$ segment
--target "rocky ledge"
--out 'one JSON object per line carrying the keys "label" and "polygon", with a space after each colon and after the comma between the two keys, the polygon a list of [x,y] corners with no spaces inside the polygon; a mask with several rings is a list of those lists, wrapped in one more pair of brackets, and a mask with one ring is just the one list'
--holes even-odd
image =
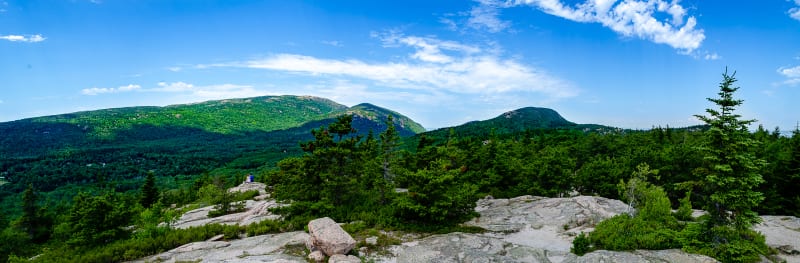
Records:
{"label": "rocky ledge", "polygon": [[[486,198],[478,201],[476,211],[480,213],[479,217],[465,223],[465,225],[481,227],[488,231],[480,234],[454,233],[426,236],[400,237],[404,242],[381,251],[352,251],[365,261],[402,263],[407,262],[546,262],[550,263],[565,262],[718,262],[706,256],[689,254],[676,249],[655,251],[641,250],[627,252],[611,251],[595,251],[580,257],[569,252],[573,238],[581,232],[591,232],[596,223],[618,214],[628,212],[628,206],[621,201],[598,197],[581,196],[566,198],[549,198],[529,196],[507,199]],[[307,262],[309,252],[305,244],[312,237],[303,231],[252,237],[230,241],[211,241],[191,243],[161,254],[142,259],[138,262],[174,262],[178,261],[205,262]],[[754,228],[765,234],[769,245],[781,251],[780,257],[790,263],[800,261],[800,255],[797,245],[800,240],[800,218],[784,216],[763,216],[763,222]],[[342,257],[330,257],[328,262],[350,262],[356,257],[337,255]],[[371,240],[356,240],[366,242]]]}

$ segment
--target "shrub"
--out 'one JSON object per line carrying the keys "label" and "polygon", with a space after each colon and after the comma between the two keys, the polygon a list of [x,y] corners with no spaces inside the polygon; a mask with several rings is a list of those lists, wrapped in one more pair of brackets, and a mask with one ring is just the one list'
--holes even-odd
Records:
{"label": "shrub", "polygon": [[591,251],[592,251],[591,242],[587,235],[582,232],[573,240],[573,245],[570,251],[575,254],[581,256]]}

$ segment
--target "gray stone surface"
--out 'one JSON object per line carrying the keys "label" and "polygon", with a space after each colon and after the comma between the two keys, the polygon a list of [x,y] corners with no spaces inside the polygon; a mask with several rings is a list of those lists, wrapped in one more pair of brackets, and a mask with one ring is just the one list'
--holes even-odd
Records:
{"label": "gray stone surface", "polygon": [[185,213],[171,226],[175,228],[183,229],[195,226],[200,226],[215,223],[229,225],[246,225],[259,222],[265,220],[274,220],[281,217],[270,212],[269,208],[280,207],[284,205],[271,199],[257,201],[253,200],[246,200],[244,212],[230,214],[212,218],[207,217],[210,210],[214,210],[213,206],[208,206],[192,210]]}
{"label": "gray stone surface", "polygon": [[515,246],[498,238],[474,234],[458,233],[451,233],[442,235],[435,235],[416,241],[404,243],[397,251],[396,263],[439,262],[550,262],[547,258],[544,250],[535,248]]}
{"label": "gray stone surface", "polygon": [[613,251],[608,251],[602,250],[593,252],[577,258],[566,261],[564,262],[584,263],[607,262],[631,262],[654,263],[682,262],[689,263],[710,263],[719,262],[714,259],[703,255],[688,254],[678,249],[671,249],[669,250],[659,250],[655,251],[645,250],[638,250],[629,252]]}
{"label": "gray stone surface", "polygon": [[259,195],[265,195],[267,194],[266,189],[266,185],[262,183],[254,182],[249,183],[247,182],[243,182],[243,183],[235,187],[231,188],[228,189],[229,192],[245,192],[253,190],[255,190],[259,191]]}
{"label": "gray stone surface", "polygon": [[258,236],[229,241],[207,241],[190,243],[160,254],[141,259],[133,262],[250,262],[307,262],[305,258],[301,256],[291,255],[287,253],[287,247],[292,246],[302,246],[304,242],[310,236],[306,233],[301,231]]}
{"label": "gray stone surface", "polygon": [[[616,251],[595,251],[580,257],[568,251],[576,233],[592,231],[595,224],[602,220],[627,211],[627,206],[622,202],[605,198],[582,196],[567,198],[549,198],[524,196],[510,199],[481,199],[476,209],[482,216],[465,223],[490,230],[481,234],[453,233],[423,237],[415,235],[411,238],[400,238],[407,242],[389,247],[385,253],[359,254],[370,261],[379,262],[541,262],[553,263],[606,262],[681,262],[694,263],[717,262],[713,259],[705,256],[688,254],[676,249],[655,251],[641,250],[624,252]],[[142,259],[136,262],[169,262],[202,260],[199,262],[307,262],[308,251],[304,250],[305,243],[322,251],[320,244],[311,244],[311,235],[301,232],[286,233],[253,237],[230,241],[211,241],[191,243],[161,254]],[[798,249],[800,242],[800,218],[785,216],[762,216],[763,222],[755,226],[756,230],[766,235],[767,244],[784,252],[778,256],[790,263],[800,263],[800,253]],[[355,241],[331,219],[321,219],[308,226],[311,233],[323,233],[337,228],[349,238],[354,246]],[[338,255],[329,258],[329,262],[348,262],[358,257]],[[348,249],[334,255],[347,253],[352,247]]]}
{"label": "gray stone surface", "polygon": [[313,220],[308,223],[308,230],[311,237],[310,238],[311,247],[321,250],[324,253],[329,256],[340,254],[346,254],[355,247],[356,241],[334,221],[328,217]]}
{"label": "gray stone surface", "polygon": [[322,252],[317,250],[318,251],[313,251],[308,255],[308,259],[313,261],[316,262],[320,262],[324,261],[325,257],[325,256]]}
{"label": "gray stone surface", "polygon": [[777,255],[788,263],[800,263],[800,218],[789,216],[761,216],[762,222],[754,227],[755,230],[765,235],[767,245],[777,249],[781,253]]}
{"label": "gray stone surface", "polygon": [[551,198],[528,196],[521,196],[516,198],[506,199],[482,199],[478,201],[475,210],[480,213],[480,217],[475,218],[465,223],[465,225],[478,226],[493,232],[488,234],[510,243],[544,249],[552,251],[561,251],[568,252],[575,236],[581,232],[590,232],[598,222],[611,217],[628,211],[628,206],[621,201],[599,197],[581,196],[566,198]]}
{"label": "gray stone surface", "polygon": [[338,254],[331,256],[328,261],[328,263],[361,263],[361,260],[357,257],[351,255],[347,255]]}

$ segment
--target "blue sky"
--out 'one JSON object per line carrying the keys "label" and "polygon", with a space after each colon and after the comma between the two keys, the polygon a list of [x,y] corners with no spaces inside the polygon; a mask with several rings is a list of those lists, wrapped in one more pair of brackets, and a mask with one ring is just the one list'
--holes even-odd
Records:
{"label": "blue sky", "polygon": [[0,0],[0,121],[114,107],[179,104],[217,99],[289,94],[322,96],[350,106],[366,101],[401,112],[430,129],[455,125],[473,120],[488,119],[506,111],[526,106],[551,107],[573,122],[602,124],[626,128],[675,127],[699,124],[694,116],[712,105],[704,98],[715,97],[724,68],[737,72],[739,90],[736,95],[745,102],[738,112],[747,118],[755,118],[768,129],[793,130],[800,117],[800,0],[731,1],[653,0],[385,1],[332,1],[78,0]]}

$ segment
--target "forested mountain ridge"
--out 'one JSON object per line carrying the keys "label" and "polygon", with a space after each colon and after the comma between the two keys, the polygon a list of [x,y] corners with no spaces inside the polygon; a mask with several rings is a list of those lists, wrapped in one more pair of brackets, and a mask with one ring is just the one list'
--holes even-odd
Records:
{"label": "forested mountain ridge", "polygon": [[429,139],[438,140],[451,136],[462,137],[484,137],[492,135],[499,136],[523,133],[527,131],[549,129],[580,130],[586,132],[601,132],[618,131],[623,129],[594,124],[577,124],[566,119],[553,109],[536,107],[525,107],[503,113],[496,117],[486,120],[468,122],[461,125],[437,129],[423,133],[419,133],[416,137],[424,136]]}
{"label": "forested mountain ridge", "polygon": [[49,191],[69,183],[81,185],[102,180],[114,181],[121,190],[136,188],[135,183],[125,187],[124,179],[140,178],[149,170],[160,176],[196,175],[226,166],[245,172],[264,166],[273,166],[278,160],[299,153],[298,141],[309,140],[309,131],[331,123],[336,117],[347,114],[354,115],[353,126],[359,134],[366,135],[371,129],[376,133],[386,129],[385,120],[388,115],[393,115],[396,128],[401,136],[409,136],[425,130],[421,125],[399,113],[369,104],[361,104],[351,108],[327,99],[308,96],[267,96],[250,98],[220,100],[161,107],[134,107],[99,110],[33,118],[0,123],[0,175],[11,184],[5,186],[4,191],[19,192],[29,183],[34,183],[39,190]]}

